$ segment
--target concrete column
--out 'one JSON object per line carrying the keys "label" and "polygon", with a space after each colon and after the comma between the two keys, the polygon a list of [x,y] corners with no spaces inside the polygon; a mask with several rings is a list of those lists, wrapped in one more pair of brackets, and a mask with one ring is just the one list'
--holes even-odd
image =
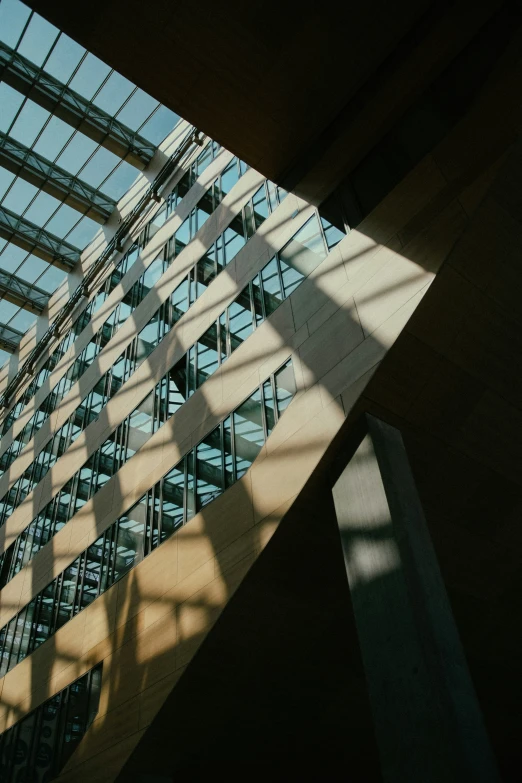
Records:
{"label": "concrete column", "polygon": [[332,490],[355,618],[366,675],[384,783],[492,783],[500,780],[432,544],[400,432],[381,420],[366,416],[366,434]]}

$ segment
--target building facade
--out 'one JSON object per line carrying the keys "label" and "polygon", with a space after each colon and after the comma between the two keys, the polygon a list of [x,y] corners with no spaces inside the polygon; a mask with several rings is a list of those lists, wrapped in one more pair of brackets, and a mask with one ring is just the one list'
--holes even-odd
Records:
{"label": "building facade", "polygon": [[[46,316],[51,327],[76,285],[82,295],[37,355],[38,323],[3,374],[4,407],[0,451],[0,765],[6,780],[145,781],[319,777],[361,781],[518,780],[520,713],[519,637],[515,628],[520,595],[520,467],[519,260],[522,243],[519,185],[521,116],[516,96],[520,70],[520,20],[510,3],[472,9],[461,3],[424,16],[391,59],[348,112],[304,154],[292,159],[249,144],[248,121],[238,115],[242,138],[218,114],[214,141],[211,116],[200,132],[181,119],[110,219],[50,301]],[[398,478],[373,423],[360,435],[368,415],[402,433],[409,465]],[[185,107],[175,93],[170,106],[197,123],[214,100],[202,90]],[[336,489],[351,464],[369,479],[347,479],[353,504]],[[124,237],[117,227],[138,204],[139,212]],[[75,28],[57,1],[48,13]],[[382,484],[388,505],[371,516]],[[92,280],[87,275],[105,251],[104,263]],[[29,360],[29,368],[13,388],[14,374]],[[360,452],[367,436],[375,449]]]}

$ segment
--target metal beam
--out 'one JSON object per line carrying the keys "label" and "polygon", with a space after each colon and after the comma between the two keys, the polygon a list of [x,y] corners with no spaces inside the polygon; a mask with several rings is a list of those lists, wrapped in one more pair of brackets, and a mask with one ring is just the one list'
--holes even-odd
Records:
{"label": "metal beam", "polygon": [[71,271],[80,258],[80,252],[78,248],[72,245],[10,211],[0,205],[0,236],[47,261],[66,271]]}
{"label": "metal beam", "polygon": [[0,79],[87,136],[99,143],[142,171],[152,158],[156,150],[155,145],[126,126],[104,111],[39,68],[17,52],[0,41]]}
{"label": "metal beam", "polygon": [[23,335],[23,333],[4,324],[0,323],[0,348],[10,353],[14,353],[18,349],[19,343]]}
{"label": "metal beam", "polygon": [[104,224],[116,206],[116,202],[112,199],[35,152],[6,135],[0,132],[0,165],[54,197],[85,214],[100,224]]}
{"label": "metal beam", "polygon": [[0,269],[0,297],[12,303],[20,306],[27,310],[41,314],[47,303],[50,295],[44,290]]}

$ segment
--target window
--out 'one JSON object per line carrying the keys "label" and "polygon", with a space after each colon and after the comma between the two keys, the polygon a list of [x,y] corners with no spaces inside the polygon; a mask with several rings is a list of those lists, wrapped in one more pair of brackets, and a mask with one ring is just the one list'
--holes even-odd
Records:
{"label": "window", "polygon": [[[8,623],[0,632],[0,677],[17,664],[131,569],[163,541],[244,475],[255,459],[282,412],[288,405],[295,391],[292,364],[289,360],[284,366],[262,384],[231,414],[212,431],[134,505],[117,520],[70,565]],[[278,403],[274,408],[274,396]]]}
{"label": "window", "polygon": [[0,735],[0,777],[4,780],[49,780],[57,775],[69,759],[96,716],[98,710],[101,686],[102,664],[99,665],[47,701],[13,726]]}

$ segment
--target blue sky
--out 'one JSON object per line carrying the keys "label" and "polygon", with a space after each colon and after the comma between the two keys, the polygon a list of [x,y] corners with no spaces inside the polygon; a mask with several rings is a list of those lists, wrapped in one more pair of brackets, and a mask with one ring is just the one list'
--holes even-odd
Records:
{"label": "blue sky", "polygon": [[[179,117],[86,50],[18,0],[0,0],[0,40],[81,96],[157,146],[175,126]],[[0,81],[0,131],[117,201],[125,194],[140,172],[135,167],[100,145],[4,83]],[[99,230],[100,224],[13,174],[0,165],[0,205],[82,250]],[[51,294],[65,277],[65,273],[10,243],[0,240],[0,270],[17,276]],[[0,299],[0,337],[3,327],[7,325],[23,332],[35,321],[36,315]],[[0,365],[9,354],[0,349]]]}

